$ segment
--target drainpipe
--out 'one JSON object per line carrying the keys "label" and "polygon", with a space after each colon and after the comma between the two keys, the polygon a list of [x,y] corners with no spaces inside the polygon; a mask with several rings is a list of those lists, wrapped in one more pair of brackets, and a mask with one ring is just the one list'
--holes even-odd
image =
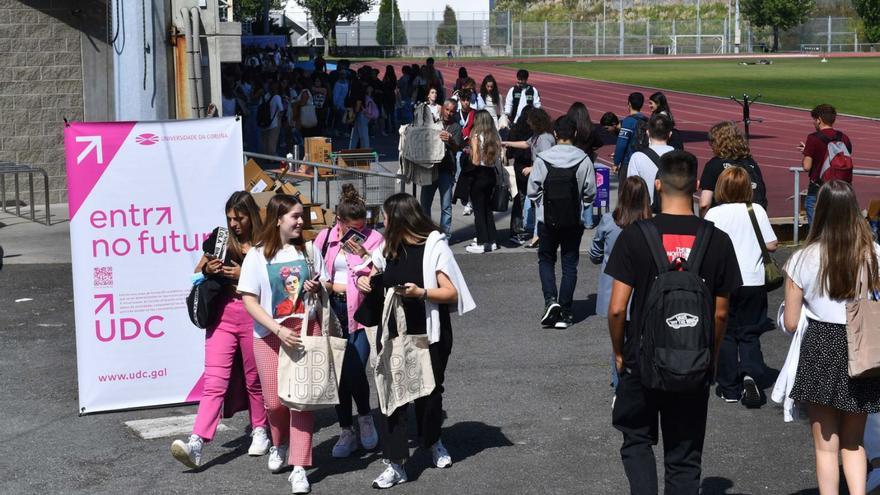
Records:
{"label": "drainpipe", "polygon": [[197,107],[196,117],[201,118],[206,116],[204,100],[204,92],[202,80],[202,59],[200,37],[200,16],[198,7],[191,8],[192,33],[192,53],[195,87],[196,91],[195,95]]}
{"label": "drainpipe", "polygon": [[181,14],[183,19],[184,37],[186,49],[187,67],[189,86],[189,108],[186,116],[179,116],[179,118],[192,118],[197,117],[196,110],[196,89],[194,67],[192,37],[192,25],[190,19],[190,13],[188,8],[181,8]]}

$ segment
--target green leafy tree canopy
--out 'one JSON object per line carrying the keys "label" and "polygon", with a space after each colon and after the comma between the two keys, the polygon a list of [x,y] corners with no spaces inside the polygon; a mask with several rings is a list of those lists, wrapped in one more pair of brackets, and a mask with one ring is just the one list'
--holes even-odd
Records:
{"label": "green leafy tree canopy", "polygon": [[337,23],[341,19],[351,20],[370,10],[373,0],[295,0],[298,5],[308,10],[312,21],[325,40],[325,55],[329,55],[330,46],[335,44],[335,32]]}
{"label": "green leafy tree canopy", "polygon": [[853,0],[854,7],[864,23],[864,33],[869,43],[875,43],[880,42],[880,0]]}
{"label": "green leafy tree canopy", "polygon": [[381,0],[379,10],[379,15],[377,21],[377,40],[380,45],[407,45],[407,39],[404,25],[399,12],[397,0]]}
{"label": "green leafy tree canopy", "polygon": [[438,27],[436,35],[436,43],[442,45],[453,45],[458,44],[458,36],[457,21],[455,11],[448,4],[445,8],[443,16],[443,20]]}
{"label": "green leafy tree canopy", "polygon": [[779,31],[788,29],[801,24],[808,19],[815,6],[815,0],[741,0],[741,8],[744,14],[755,27],[773,27],[773,51],[777,51],[779,47]]}

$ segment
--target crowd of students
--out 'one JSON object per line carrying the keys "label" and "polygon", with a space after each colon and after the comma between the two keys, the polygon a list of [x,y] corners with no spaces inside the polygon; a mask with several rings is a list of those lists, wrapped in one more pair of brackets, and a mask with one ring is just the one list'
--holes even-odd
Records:
{"label": "crowd of students", "polygon": [[[603,144],[600,129],[616,137],[611,168],[619,182],[617,207],[599,219],[590,252],[590,261],[601,266],[596,312],[607,317],[613,350],[611,369],[615,392],[611,423],[622,433],[621,456],[632,494],[659,492],[653,448],[663,433],[666,493],[698,493],[710,388],[724,401],[760,408],[773,379],[764,360],[759,337],[771,328],[765,265],[778,244],[767,214],[767,186],[746,138],[732,121],[715,124],[707,133],[713,156],[699,171],[697,159],[687,151],[665,94],[657,91],[646,100],[651,114],[643,114],[644,95],[634,92],[627,97],[627,116],[605,113],[595,126],[584,102],[574,102],[566,114],[554,120],[543,110],[538,89],[528,83],[529,73],[521,69],[505,97],[491,74],[478,85],[462,67],[448,97],[442,74],[429,58],[424,65],[405,66],[399,79],[390,65],[380,80],[378,71],[364,65],[354,73],[344,61],[328,75],[319,67],[308,79],[294,70],[257,88],[245,102],[267,100],[273,108],[289,107],[298,116],[297,106],[323,93],[319,124],[338,131],[350,125],[351,145],[369,147],[371,126],[385,133],[410,120],[417,105],[425,105],[439,124],[445,153],[432,182],[421,187],[419,198],[397,195],[385,203],[385,238],[371,230],[366,244],[343,255],[339,241],[348,229],[364,230],[355,196],[340,201],[338,225],[318,236],[327,258],[312,254],[349,339],[338,410],[341,433],[332,455],[343,458],[358,447],[351,414],[352,398],[357,408],[360,445],[368,449],[377,445],[364,369],[370,350],[353,315],[371,289],[370,276],[384,270],[384,288],[398,290],[407,300],[407,317],[431,337],[431,355],[438,391],[416,403],[420,434],[439,468],[452,463],[440,440],[442,382],[451,345],[448,308],[468,309],[457,268],[439,271],[438,280],[425,281],[426,263],[455,264],[450,251],[453,200],[459,200],[474,218],[476,237],[465,249],[476,254],[499,249],[492,206],[502,158],[512,166],[518,190],[511,213],[511,242],[538,248],[539,276],[545,303],[540,320],[543,325],[563,329],[573,324],[572,305],[584,229],[596,226],[592,205],[596,190],[596,152]],[[815,129],[799,147],[810,182],[805,205],[811,229],[806,244],[785,264],[785,311],[780,323],[787,332],[801,332],[803,339],[787,398],[806,404],[815,444],[820,493],[837,493],[837,454],[842,452],[850,493],[864,493],[867,461],[862,441],[867,415],[880,412],[880,380],[850,377],[847,372],[846,303],[879,288],[877,250],[847,178],[834,174],[853,152],[849,137],[833,127],[837,114],[831,105],[818,105],[811,113]],[[274,263],[272,245],[287,246],[297,223],[285,224],[292,203],[271,214],[260,245],[242,227],[242,251],[234,262],[244,264],[237,290],[260,329],[277,327],[262,297],[264,277],[252,273]],[[310,465],[310,415],[283,414],[267,399],[268,420],[252,412],[253,456],[268,451],[267,421],[273,443],[298,444],[296,452],[270,450],[295,467],[291,483],[308,487],[303,468]],[[405,409],[382,418],[387,468],[373,485],[381,489],[406,481]],[[297,339],[283,327],[256,334],[254,364],[245,370],[252,399],[260,393],[253,376],[272,374],[265,363],[283,342],[294,346]],[[194,430],[187,452],[198,452],[212,436],[215,419]],[[210,400],[204,401],[205,417],[219,418],[223,386],[215,386]],[[676,349],[673,329],[694,328],[701,337]],[[431,223],[430,214],[436,193],[440,195],[440,225]],[[294,143],[306,130],[294,116],[289,139]],[[213,260],[202,260],[207,274],[227,271]],[[246,70],[235,86],[237,93],[254,75]],[[231,295],[229,321],[242,315]],[[303,290],[317,290],[320,284],[304,276]],[[219,384],[230,366],[209,363],[205,365],[227,369],[215,372]],[[230,227],[243,216],[228,205]],[[248,346],[243,335],[221,345]],[[563,277],[557,286],[555,264],[560,259]],[[272,378],[267,376],[262,389],[271,396]],[[268,240],[276,230],[283,237],[277,244]],[[286,261],[304,259],[302,250]],[[278,145],[270,134],[264,145]],[[675,300],[675,291],[692,293]]]}

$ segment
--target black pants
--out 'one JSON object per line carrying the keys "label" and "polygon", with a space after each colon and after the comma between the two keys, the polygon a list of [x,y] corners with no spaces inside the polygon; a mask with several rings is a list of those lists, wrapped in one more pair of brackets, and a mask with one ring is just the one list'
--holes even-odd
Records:
{"label": "black pants", "polygon": [[[539,245],[538,249],[539,267],[539,275],[545,301],[557,301],[564,310],[570,311],[577,282],[577,267],[579,259],[579,249],[584,229],[580,225],[565,229],[553,228],[539,221],[538,225]],[[557,259],[557,250],[561,250],[562,279],[557,292],[555,266]]]}
{"label": "black pants", "polygon": [[768,330],[771,323],[767,317],[768,304],[766,291],[763,286],[743,286],[733,291],[730,298],[729,319],[724,339],[721,344],[717,376],[717,387],[716,392],[732,399],[739,399],[742,393],[742,380],[745,374],[751,376],[761,388],[769,386],[766,375],[767,371],[760,344],[760,335]]}
{"label": "black pants", "polygon": [[[430,344],[429,348],[434,378],[436,386],[430,395],[414,400],[418,435],[421,440],[421,445],[426,448],[430,447],[440,439],[443,416],[442,394],[446,368],[452,348],[453,340],[451,328],[444,328],[441,324],[440,342]],[[380,427],[384,457],[392,462],[401,463],[409,458],[409,451],[407,431],[407,419],[408,405],[397,408],[390,416],[384,417]]]}
{"label": "black pants", "polygon": [[470,198],[474,213],[474,217],[477,241],[478,244],[486,245],[490,245],[497,242],[497,235],[492,207],[492,195],[496,182],[495,170],[491,167],[483,166],[478,166],[473,172],[473,181],[470,190]]}
{"label": "black pants", "polygon": [[684,495],[697,495],[700,489],[701,461],[706,426],[708,402],[708,387],[695,393],[675,393],[650,390],[643,387],[639,377],[629,373],[622,373],[618,384],[612,416],[613,426],[623,433],[623,443],[620,452],[632,495],[656,495],[659,491],[653,446],[658,443],[658,414],[663,437],[665,472],[665,494]]}

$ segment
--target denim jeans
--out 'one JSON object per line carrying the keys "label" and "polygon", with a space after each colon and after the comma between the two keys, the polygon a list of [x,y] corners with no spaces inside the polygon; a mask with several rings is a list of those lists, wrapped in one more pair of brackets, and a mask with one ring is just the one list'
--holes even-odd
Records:
{"label": "denim jeans", "polygon": [[356,115],[354,124],[352,128],[349,147],[352,149],[359,148],[370,148],[369,125],[369,120],[364,111],[362,111]]}
{"label": "denim jeans", "polygon": [[422,186],[420,194],[420,201],[425,214],[431,217],[431,213],[435,192],[439,189],[440,194],[441,210],[440,225],[446,234],[451,234],[452,212],[452,204],[453,186],[455,181],[453,175],[440,170],[437,180],[431,184],[426,186]]}
{"label": "denim jeans", "polygon": [[339,383],[339,404],[335,406],[340,427],[345,428],[353,426],[352,407],[353,399],[360,416],[370,415],[370,393],[369,384],[365,370],[368,362],[370,349],[365,330],[349,333],[348,328],[348,311],[346,303],[334,297],[330,297],[331,306],[338,318],[344,333],[348,341],[344,355],[342,371]]}
{"label": "denim jeans", "polygon": [[590,229],[595,228],[594,217],[593,203],[585,203],[584,208],[582,214],[582,222],[585,228]]}
{"label": "denim jeans", "polygon": [[816,195],[807,195],[805,198],[804,204],[806,212],[808,225],[812,225],[817,197]]}
{"label": "denim jeans", "polygon": [[[566,312],[571,310],[577,279],[577,269],[579,258],[579,249],[584,228],[577,227],[562,229],[557,229],[538,222],[538,228],[539,242],[538,247],[539,269],[539,275],[545,301],[557,301]],[[557,250],[561,250],[562,279],[557,292],[555,269]]]}
{"label": "denim jeans", "polygon": [[533,236],[537,236],[538,230],[536,223],[536,207],[535,202],[527,197],[524,199],[523,210],[523,229],[525,232],[532,233]]}

